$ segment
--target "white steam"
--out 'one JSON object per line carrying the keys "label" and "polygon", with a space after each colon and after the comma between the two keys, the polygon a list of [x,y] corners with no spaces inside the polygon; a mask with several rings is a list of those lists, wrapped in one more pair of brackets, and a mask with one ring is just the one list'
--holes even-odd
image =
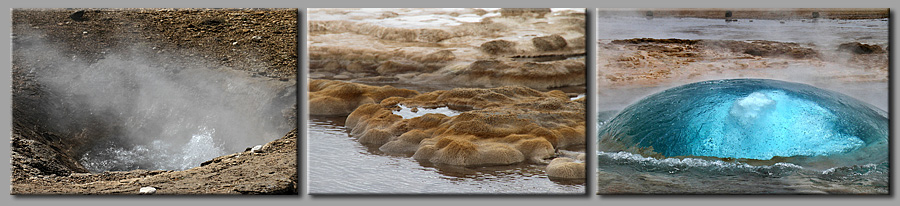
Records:
{"label": "white steam", "polygon": [[295,118],[296,96],[295,80],[281,81],[264,77],[255,77],[248,73],[230,68],[204,64],[186,57],[143,56],[132,53],[120,55],[107,54],[101,59],[89,62],[54,54],[51,50],[44,53],[31,53],[25,59],[35,65],[33,72],[36,79],[46,93],[42,98],[45,103],[42,109],[50,119],[49,126],[65,137],[79,137],[84,139],[84,146],[77,149],[81,156],[80,163],[93,172],[114,170],[149,169],[180,170],[191,168],[215,157],[235,152],[279,138],[295,126],[290,118]]}

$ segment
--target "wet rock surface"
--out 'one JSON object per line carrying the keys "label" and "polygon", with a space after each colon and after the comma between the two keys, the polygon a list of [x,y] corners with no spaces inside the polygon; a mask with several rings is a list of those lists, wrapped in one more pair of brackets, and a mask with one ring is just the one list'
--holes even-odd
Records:
{"label": "wet rock surface", "polygon": [[[53,122],[53,117],[40,109],[62,107],[58,99],[67,96],[40,84],[35,72],[54,66],[52,62],[56,56],[70,56],[72,62],[96,63],[114,54],[126,57],[151,56],[156,67],[170,69],[174,73],[182,71],[177,67],[188,66],[227,68],[280,82],[289,82],[296,78],[297,58],[296,40],[297,11],[293,9],[16,9],[12,11],[13,27],[13,75],[12,188],[12,194],[139,194],[143,186],[157,189],[153,194],[296,194],[296,130],[281,138],[266,144],[260,150],[226,155],[207,162],[203,166],[183,171],[151,171],[141,170],[95,173],[89,173],[78,160],[86,145],[96,142],[96,137],[124,130],[106,123],[120,120],[97,117],[62,125]],[[27,54],[40,52],[54,54],[35,59]],[[285,117],[272,117],[296,119],[296,110],[284,112]],[[81,130],[61,129],[79,127],[86,128]]]}
{"label": "wet rock surface", "polygon": [[[362,105],[347,117],[346,126],[351,129],[350,134],[355,136],[362,143],[380,147],[381,151],[391,153],[407,153],[414,152],[413,158],[430,163],[467,166],[488,165],[506,165],[523,162],[538,163],[545,163],[545,159],[555,156],[555,151],[560,149],[583,146],[585,141],[584,98],[572,100],[564,93],[560,91],[541,92],[523,87],[501,87],[489,89],[476,89],[470,88],[434,91],[408,98],[397,97],[387,98],[379,103]],[[391,112],[398,109],[398,105],[416,108],[429,108],[446,107],[466,112],[453,116],[431,113],[409,119],[405,119]]]}

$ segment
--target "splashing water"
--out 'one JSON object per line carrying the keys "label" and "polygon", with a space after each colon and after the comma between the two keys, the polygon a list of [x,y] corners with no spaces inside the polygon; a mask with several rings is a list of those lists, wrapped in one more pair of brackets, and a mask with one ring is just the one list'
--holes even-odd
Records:
{"label": "splashing water", "polygon": [[886,112],[845,95],[807,85],[774,80],[754,79],[730,79],[700,82],[673,88],[650,96],[626,108],[615,117],[601,126],[599,150],[606,152],[626,151],[649,156],[660,155],[664,157],[693,156],[769,160],[778,157],[797,157],[794,162],[805,166],[815,163],[823,168],[884,162],[887,158],[887,137],[888,129]]}
{"label": "splashing water", "polygon": [[[93,172],[112,171],[124,171],[137,169],[160,170],[186,170],[198,166],[203,162],[225,154],[225,150],[215,143],[214,139],[215,129],[210,129],[206,127],[199,127],[197,133],[192,135],[191,139],[186,143],[182,145],[156,140],[147,145],[136,145],[129,147],[114,145],[100,145],[106,149],[88,152],[79,160],[85,168]],[[116,144],[112,142],[108,144]]]}
{"label": "splashing water", "polygon": [[224,150],[216,145],[213,139],[213,134],[215,133],[215,129],[207,129],[206,127],[202,127],[199,133],[193,135],[189,143],[183,146],[181,153],[181,161],[176,164],[182,170],[190,168],[199,165],[200,162],[206,161],[225,154]]}

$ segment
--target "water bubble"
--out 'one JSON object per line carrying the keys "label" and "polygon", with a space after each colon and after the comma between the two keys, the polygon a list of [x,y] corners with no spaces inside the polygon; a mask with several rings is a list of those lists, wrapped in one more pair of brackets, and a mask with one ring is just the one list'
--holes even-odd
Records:
{"label": "water bubble", "polygon": [[[761,79],[731,79],[700,82],[676,87],[650,96],[628,107],[602,126],[600,132],[600,149],[607,152],[626,151],[644,155],[669,157],[692,156],[757,160],[769,160],[795,156],[795,162],[828,162],[824,167],[882,162],[887,158],[887,133],[888,129],[886,112],[868,104],[838,93],[803,84]],[[828,157],[843,161],[827,161],[811,157]]]}

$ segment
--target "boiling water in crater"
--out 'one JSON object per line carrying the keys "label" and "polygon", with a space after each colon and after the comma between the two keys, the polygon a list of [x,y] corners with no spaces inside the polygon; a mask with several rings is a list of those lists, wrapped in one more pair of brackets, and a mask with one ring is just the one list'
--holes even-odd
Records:
{"label": "boiling water in crater", "polygon": [[180,146],[180,150],[171,148],[179,148],[179,145],[173,145],[173,143],[160,140],[154,140],[148,145],[134,145],[129,148],[115,145],[115,143],[110,143],[102,149],[89,151],[81,157],[80,161],[89,171],[118,171],[143,168],[144,169],[183,170],[198,166],[198,163],[210,160],[216,157],[227,154],[220,144],[214,140],[215,129],[210,129],[202,126],[197,133],[192,135],[188,142]]}
{"label": "boiling water in crater", "polygon": [[154,170],[183,170],[198,166],[203,162],[219,156],[242,151],[246,148],[265,143],[282,136],[296,125],[289,123],[296,100],[296,89],[293,82],[255,76],[229,68],[203,67],[189,67],[181,65],[157,65],[150,60],[113,55],[93,63],[69,63],[38,71],[38,81],[48,90],[47,100],[41,111],[53,121],[47,121],[53,132],[84,142],[75,149],[79,163],[91,172],[118,171],[139,169]]}

